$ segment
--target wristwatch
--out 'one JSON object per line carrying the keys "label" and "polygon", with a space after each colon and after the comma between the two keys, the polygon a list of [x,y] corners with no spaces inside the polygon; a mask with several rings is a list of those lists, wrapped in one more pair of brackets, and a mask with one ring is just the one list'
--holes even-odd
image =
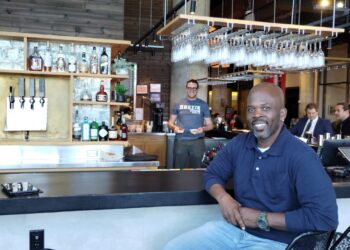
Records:
{"label": "wristwatch", "polygon": [[260,211],[259,215],[256,222],[259,229],[266,231],[270,231],[270,229],[267,218],[267,214],[268,213]]}

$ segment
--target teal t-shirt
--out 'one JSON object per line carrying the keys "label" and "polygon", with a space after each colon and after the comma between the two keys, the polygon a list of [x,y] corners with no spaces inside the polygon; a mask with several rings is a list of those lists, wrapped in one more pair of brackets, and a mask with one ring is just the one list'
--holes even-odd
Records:
{"label": "teal t-shirt", "polygon": [[200,138],[204,136],[205,133],[193,134],[189,131],[192,129],[197,129],[204,126],[204,118],[210,118],[209,108],[206,102],[198,98],[194,100],[190,100],[186,98],[181,99],[173,106],[171,114],[177,115],[176,124],[180,127],[184,128],[184,133],[180,133],[176,135],[176,139],[188,140]]}

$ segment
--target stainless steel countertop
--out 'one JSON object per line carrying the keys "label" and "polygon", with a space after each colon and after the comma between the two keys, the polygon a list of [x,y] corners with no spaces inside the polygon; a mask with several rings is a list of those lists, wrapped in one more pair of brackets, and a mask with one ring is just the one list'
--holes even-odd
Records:
{"label": "stainless steel countertop", "polygon": [[151,136],[175,136],[175,133],[171,133],[157,132],[152,133],[150,132],[137,133],[135,132],[129,132],[129,135],[136,136],[134,135],[139,136],[146,136],[144,135]]}

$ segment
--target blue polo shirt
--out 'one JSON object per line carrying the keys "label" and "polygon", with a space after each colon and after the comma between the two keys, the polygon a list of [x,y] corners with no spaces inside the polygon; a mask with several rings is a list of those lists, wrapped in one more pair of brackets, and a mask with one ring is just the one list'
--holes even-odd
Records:
{"label": "blue polo shirt", "polygon": [[298,234],[308,231],[327,231],[336,229],[338,224],[337,206],[335,192],[330,179],[323,167],[317,154],[307,145],[294,136],[284,127],[271,147],[263,153],[257,148],[256,139],[252,132],[239,135],[227,144],[216,156],[204,174],[205,186],[207,192],[213,184],[220,184],[225,187],[228,180],[232,178],[233,182],[234,197],[242,206],[269,212],[284,212],[287,226],[287,231],[272,229],[268,232],[257,229],[245,229],[250,233],[256,236],[289,244]]}

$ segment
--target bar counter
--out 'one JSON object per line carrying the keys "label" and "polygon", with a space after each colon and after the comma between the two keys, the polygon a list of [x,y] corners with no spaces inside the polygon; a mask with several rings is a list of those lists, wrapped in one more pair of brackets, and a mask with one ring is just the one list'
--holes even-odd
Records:
{"label": "bar counter", "polygon": [[[0,183],[27,181],[44,191],[37,196],[25,197],[8,198],[4,193],[0,192],[0,215],[70,211],[148,207],[195,205],[201,205],[214,204],[215,200],[208,195],[203,189],[203,169],[196,170],[168,170],[146,171],[113,171],[79,172],[33,173],[11,174],[4,174],[0,175]],[[333,184],[337,194],[337,198],[350,198],[350,177],[346,178],[333,178]]]}

